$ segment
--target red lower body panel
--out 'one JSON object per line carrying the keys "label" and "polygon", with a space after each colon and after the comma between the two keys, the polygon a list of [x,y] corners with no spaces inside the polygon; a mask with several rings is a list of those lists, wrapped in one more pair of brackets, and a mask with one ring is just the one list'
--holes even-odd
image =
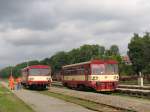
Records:
{"label": "red lower body panel", "polygon": [[28,81],[28,83],[27,81],[28,85],[49,85],[51,83],[48,81]]}
{"label": "red lower body panel", "polygon": [[99,83],[96,83],[96,88],[94,88],[98,91],[112,91],[116,90],[117,86],[117,83],[115,82],[103,82]]}
{"label": "red lower body panel", "polygon": [[117,86],[118,83],[116,82],[102,82],[88,81],[63,81],[63,85],[70,87],[75,87],[75,88],[79,86],[77,85],[84,85],[86,87],[95,89],[97,91],[112,91],[116,90]]}

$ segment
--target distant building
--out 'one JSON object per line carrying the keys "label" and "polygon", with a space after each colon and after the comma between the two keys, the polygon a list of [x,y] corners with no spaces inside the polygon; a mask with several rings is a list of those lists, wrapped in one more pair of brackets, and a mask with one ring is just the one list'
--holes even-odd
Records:
{"label": "distant building", "polygon": [[125,64],[130,65],[132,64],[130,59],[129,56],[122,56],[122,59]]}

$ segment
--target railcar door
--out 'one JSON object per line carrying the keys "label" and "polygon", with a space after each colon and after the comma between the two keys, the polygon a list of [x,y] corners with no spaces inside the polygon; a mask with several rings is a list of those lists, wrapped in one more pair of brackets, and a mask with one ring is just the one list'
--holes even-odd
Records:
{"label": "railcar door", "polygon": [[88,77],[90,74],[90,65],[84,65],[85,75],[85,81],[88,81]]}

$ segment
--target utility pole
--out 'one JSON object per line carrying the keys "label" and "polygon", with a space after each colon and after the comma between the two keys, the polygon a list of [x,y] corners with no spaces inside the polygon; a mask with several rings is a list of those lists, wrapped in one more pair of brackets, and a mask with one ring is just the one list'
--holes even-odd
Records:
{"label": "utility pole", "polygon": [[27,68],[29,65],[29,61],[27,61]]}
{"label": "utility pole", "polygon": [[13,75],[12,71],[12,67],[11,70],[11,75],[10,73],[11,77]]}

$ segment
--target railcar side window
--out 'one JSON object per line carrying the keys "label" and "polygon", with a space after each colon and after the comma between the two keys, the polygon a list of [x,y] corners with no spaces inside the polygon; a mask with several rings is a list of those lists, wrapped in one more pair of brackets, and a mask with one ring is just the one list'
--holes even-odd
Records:
{"label": "railcar side window", "polygon": [[84,69],[82,68],[78,69],[77,70],[77,75],[81,75],[84,74]]}
{"label": "railcar side window", "polygon": [[64,75],[84,75],[84,67],[83,66],[80,66],[76,67],[72,67],[65,69],[64,70]]}

